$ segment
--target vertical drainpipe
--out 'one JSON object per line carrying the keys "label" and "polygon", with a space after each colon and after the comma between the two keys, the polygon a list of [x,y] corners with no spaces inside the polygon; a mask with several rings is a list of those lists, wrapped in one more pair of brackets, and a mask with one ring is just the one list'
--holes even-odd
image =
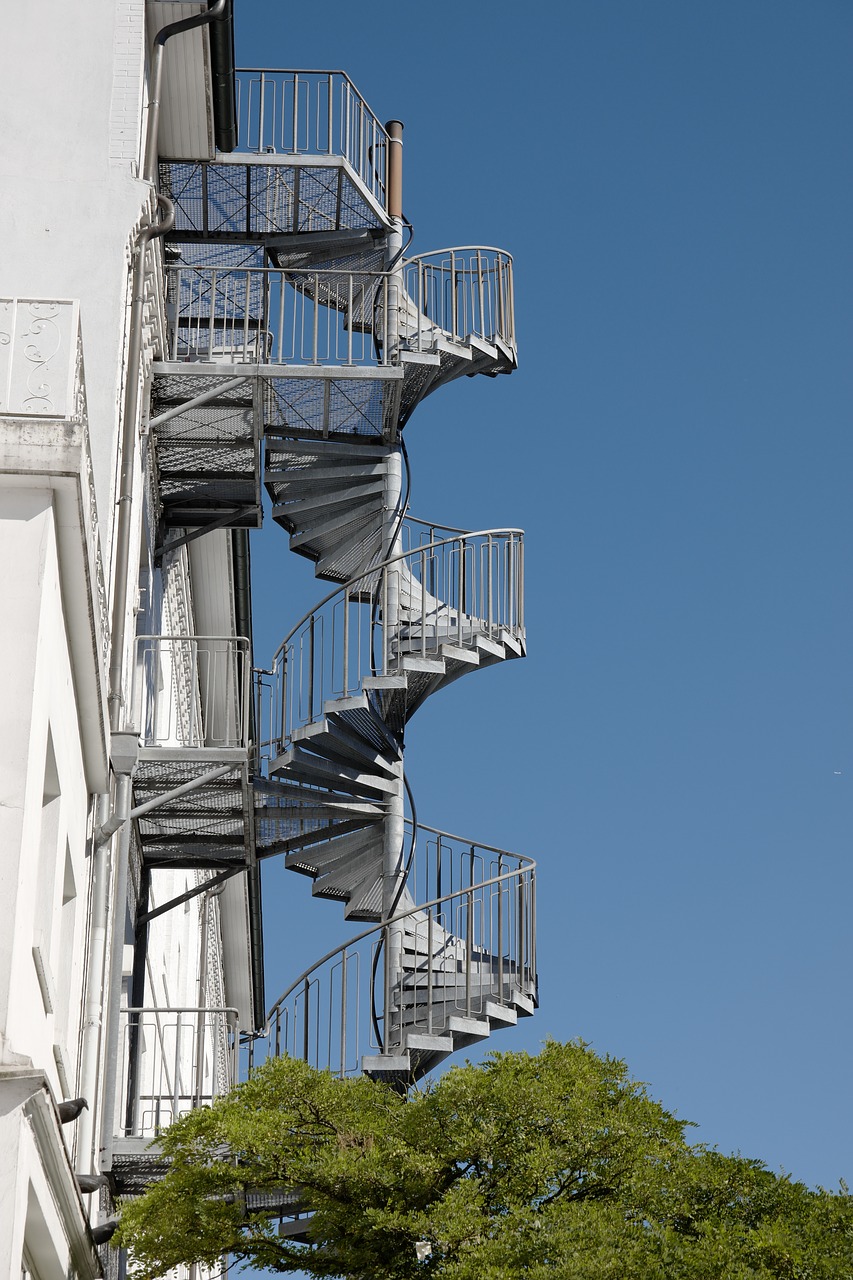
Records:
{"label": "vertical drainpipe", "polygon": [[[388,139],[387,183],[387,206],[391,227],[388,237],[387,268],[390,274],[387,337],[388,357],[393,365],[399,363],[400,313],[403,287],[402,122],[393,120],[386,124]],[[384,831],[383,856],[383,915],[386,919],[392,911],[400,880],[405,836],[403,766],[402,760],[395,765],[396,787],[388,802]],[[398,445],[387,457],[383,498],[384,509],[383,560],[398,555],[402,548],[400,510],[402,499],[401,453]],[[384,1052],[394,1052],[389,1031],[392,1020],[393,993],[401,967],[402,955],[402,935],[397,931],[386,931],[384,951]],[[400,585],[406,570],[405,562],[398,560],[386,573],[385,615],[382,620],[383,644],[387,650],[400,628]]]}
{"label": "vertical drainpipe", "polygon": [[76,1171],[83,1173],[96,1172],[92,1167],[96,1097],[94,1087],[97,1078],[102,1018],[101,1013],[105,971],[109,866],[105,841],[98,845],[98,828],[107,820],[110,796],[105,793],[99,797],[97,827],[93,836],[91,904],[91,934],[89,945],[87,977],[81,1034],[81,1050],[79,1084],[79,1093],[89,1100],[89,1107],[81,1112],[76,1128]]}
{"label": "vertical drainpipe", "polygon": [[[136,441],[140,411],[140,382],[143,338],[145,261],[148,244],[173,229],[175,217],[174,205],[167,197],[157,194],[160,219],[141,229],[137,238],[133,268],[121,444],[121,460],[114,560],[112,567],[113,593],[108,699],[111,734],[127,728],[123,684],[128,598],[130,587],[130,562]],[[113,874],[111,944],[108,985],[100,994],[107,1005],[107,1038],[101,1126],[101,1168],[112,1166],[112,1141],[116,1110],[118,1033],[131,828],[129,819],[131,786],[130,769],[115,770],[115,814],[123,819],[119,832]],[[163,63],[166,42],[175,34],[208,24],[224,14],[227,0],[216,0],[207,11],[164,26],[155,37],[149,76],[149,97],[142,179],[155,187]],[[84,1030],[83,1062],[95,1065],[91,1082],[81,1080],[81,1092],[86,1096],[86,1087],[94,1096],[97,1079],[97,1051],[84,1041],[87,1035],[94,1037],[100,1029],[87,1021]],[[93,869],[93,880],[99,883],[106,875],[106,843],[97,846],[94,856],[101,860]],[[90,984],[95,982],[97,966],[90,965]],[[95,993],[87,990],[87,1008],[94,1003]],[[109,914],[104,903],[104,930]],[[80,1160],[88,1159],[80,1144]]]}

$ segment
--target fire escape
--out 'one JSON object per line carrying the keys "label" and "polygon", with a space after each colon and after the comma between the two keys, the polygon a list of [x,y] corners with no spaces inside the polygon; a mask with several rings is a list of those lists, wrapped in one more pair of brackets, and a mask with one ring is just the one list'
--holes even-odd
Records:
{"label": "fire escape", "polygon": [[286,1052],[343,1075],[361,1071],[398,1085],[418,1078],[452,1052],[532,1013],[536,1005],[534,864],[528,859],[419,824],[403,764],[407,724],[426,699],[464,674],[524,655],[524,545],[519,529],[459,530],[409,516],[405,428],[422,399],[462,376],[511,374],[516,365],[511,257],[499,249],[463,246],[407,258],[401,195],[402,125],[382,125],[341,72],[238,71],[239,150],[211,161],[160,160],[159,180],[177,215],[165,245],[166,353],[153,369],[150,439],[160,549],[178,546],[214,529],[260,527],[262,481],[292,550],[309,559],[331,589],[290,631],[249,695],[249,645],[240,639],[141,637],[137,665],[141,751],[133,800],[144,863],[203,867],[224,878],[274,855],[313,881],[314,895],[337,900],[362,932],[300,974],[269,1011],[263,1033],[249,1037],[251,1060]]}

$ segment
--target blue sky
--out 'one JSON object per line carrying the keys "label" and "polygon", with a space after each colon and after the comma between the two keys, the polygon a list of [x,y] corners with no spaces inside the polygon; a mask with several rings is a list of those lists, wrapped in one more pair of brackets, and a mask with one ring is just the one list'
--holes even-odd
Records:
{"label": "blue sky", "polygon": [[[535,856],[540,864],[540,1014],[491,1046],[535,1051],[544,1037],[580,1037],[619,1057],[709,1143],[757,1157],[810,1183],[834,1186],[851,1168],[851,728],[851,179],[849,137],[853,9],[848,0],[646,0],[572,0],[562,5],[401,5],[383,12],[333,1],[312,7],[237,0],[238,65],[344,68],[379,116],[406,122],[405,210],[416,231],[414,251],[473,242],[506,247],[515,257],[520,369],[512,378],[461,380],[424,403],[406,430],[413,471],[412,514],[474,529],[505,524],[526,528],[529,658],[463,679],[419,711],[409,730],[406,761],[422,821]],[[309,882],[270,866],[266,894],[270,1002],[344,928],[335,903],[311,902]],[[326,592],[272,522],[255,541],[256,657],[264,662],[305,608]]]}

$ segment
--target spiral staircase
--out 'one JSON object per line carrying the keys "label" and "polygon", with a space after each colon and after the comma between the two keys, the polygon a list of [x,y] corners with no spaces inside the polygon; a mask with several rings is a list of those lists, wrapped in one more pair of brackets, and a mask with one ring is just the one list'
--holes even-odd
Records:
{"label": "spiral staircase", "polygon": [[160,177],[178,212],[168,251],[169,350],[154,370],[151,433],[163,546],[176,545],[174,531],[259,524],[261,477],[292,551],[310,560],[331,589],[283,640],[269,668],[256,675],[253,846],[258,859],[282,854],[286,867],[310,878],[314,896],[340,901],[345,918],[367,927],[304,971],[271,1008],[265,1035],[251,1039],[251,1056],[288,1052],[344,1075],[361,1071],[401,1086],[415,1080],[456,1050],[532,1013],[536,1005],[534,864],[530,860],[419,824],[403,766],[407,724],[425,700],[465,674],[525,655],[523,535],[516,529],[457,530],[410,517],[404,431],[421,400],[461,376],[510,374],[516,366],[511,258],[498,249],[467,247],[404,258],[404,222],[393,193],[394,141],[340,73],[264,72],[243,79],[246,151],[212,162],[165,162]]}

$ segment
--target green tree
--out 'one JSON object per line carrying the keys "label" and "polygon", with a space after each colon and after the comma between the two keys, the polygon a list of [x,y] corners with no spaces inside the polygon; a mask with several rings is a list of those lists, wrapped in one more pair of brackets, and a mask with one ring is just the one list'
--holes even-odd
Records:
{"label": "green tree", "polygon": [[[598,1056],[582,1043],[549,1043],[539,1055],[493,1053],[483,1066],[459,1066],[407,1099],[367,1079],[340,1081],[292,1059],[273,1059],[227,1097],[178,1121],[160,1139],[172,1165],[166,1177],[123,1207],[117,1242],[131,1249],[138,1277],[154,1277],[183,1262],[216,1265],[223,1252],[270,1271],[391,1280],[503,1280],[517,1276],[571,1280],[849,1280],[853,1275],[853,1203],[846,1192],[815,1191],[768,1170],[760,1163],[687,1143],[685,1126],[630,1079],[624,1062]],[[290,1193],[311,1216],[303,1243],[279,1235],[277,1217],[246,1211],[246,1192]]]}

